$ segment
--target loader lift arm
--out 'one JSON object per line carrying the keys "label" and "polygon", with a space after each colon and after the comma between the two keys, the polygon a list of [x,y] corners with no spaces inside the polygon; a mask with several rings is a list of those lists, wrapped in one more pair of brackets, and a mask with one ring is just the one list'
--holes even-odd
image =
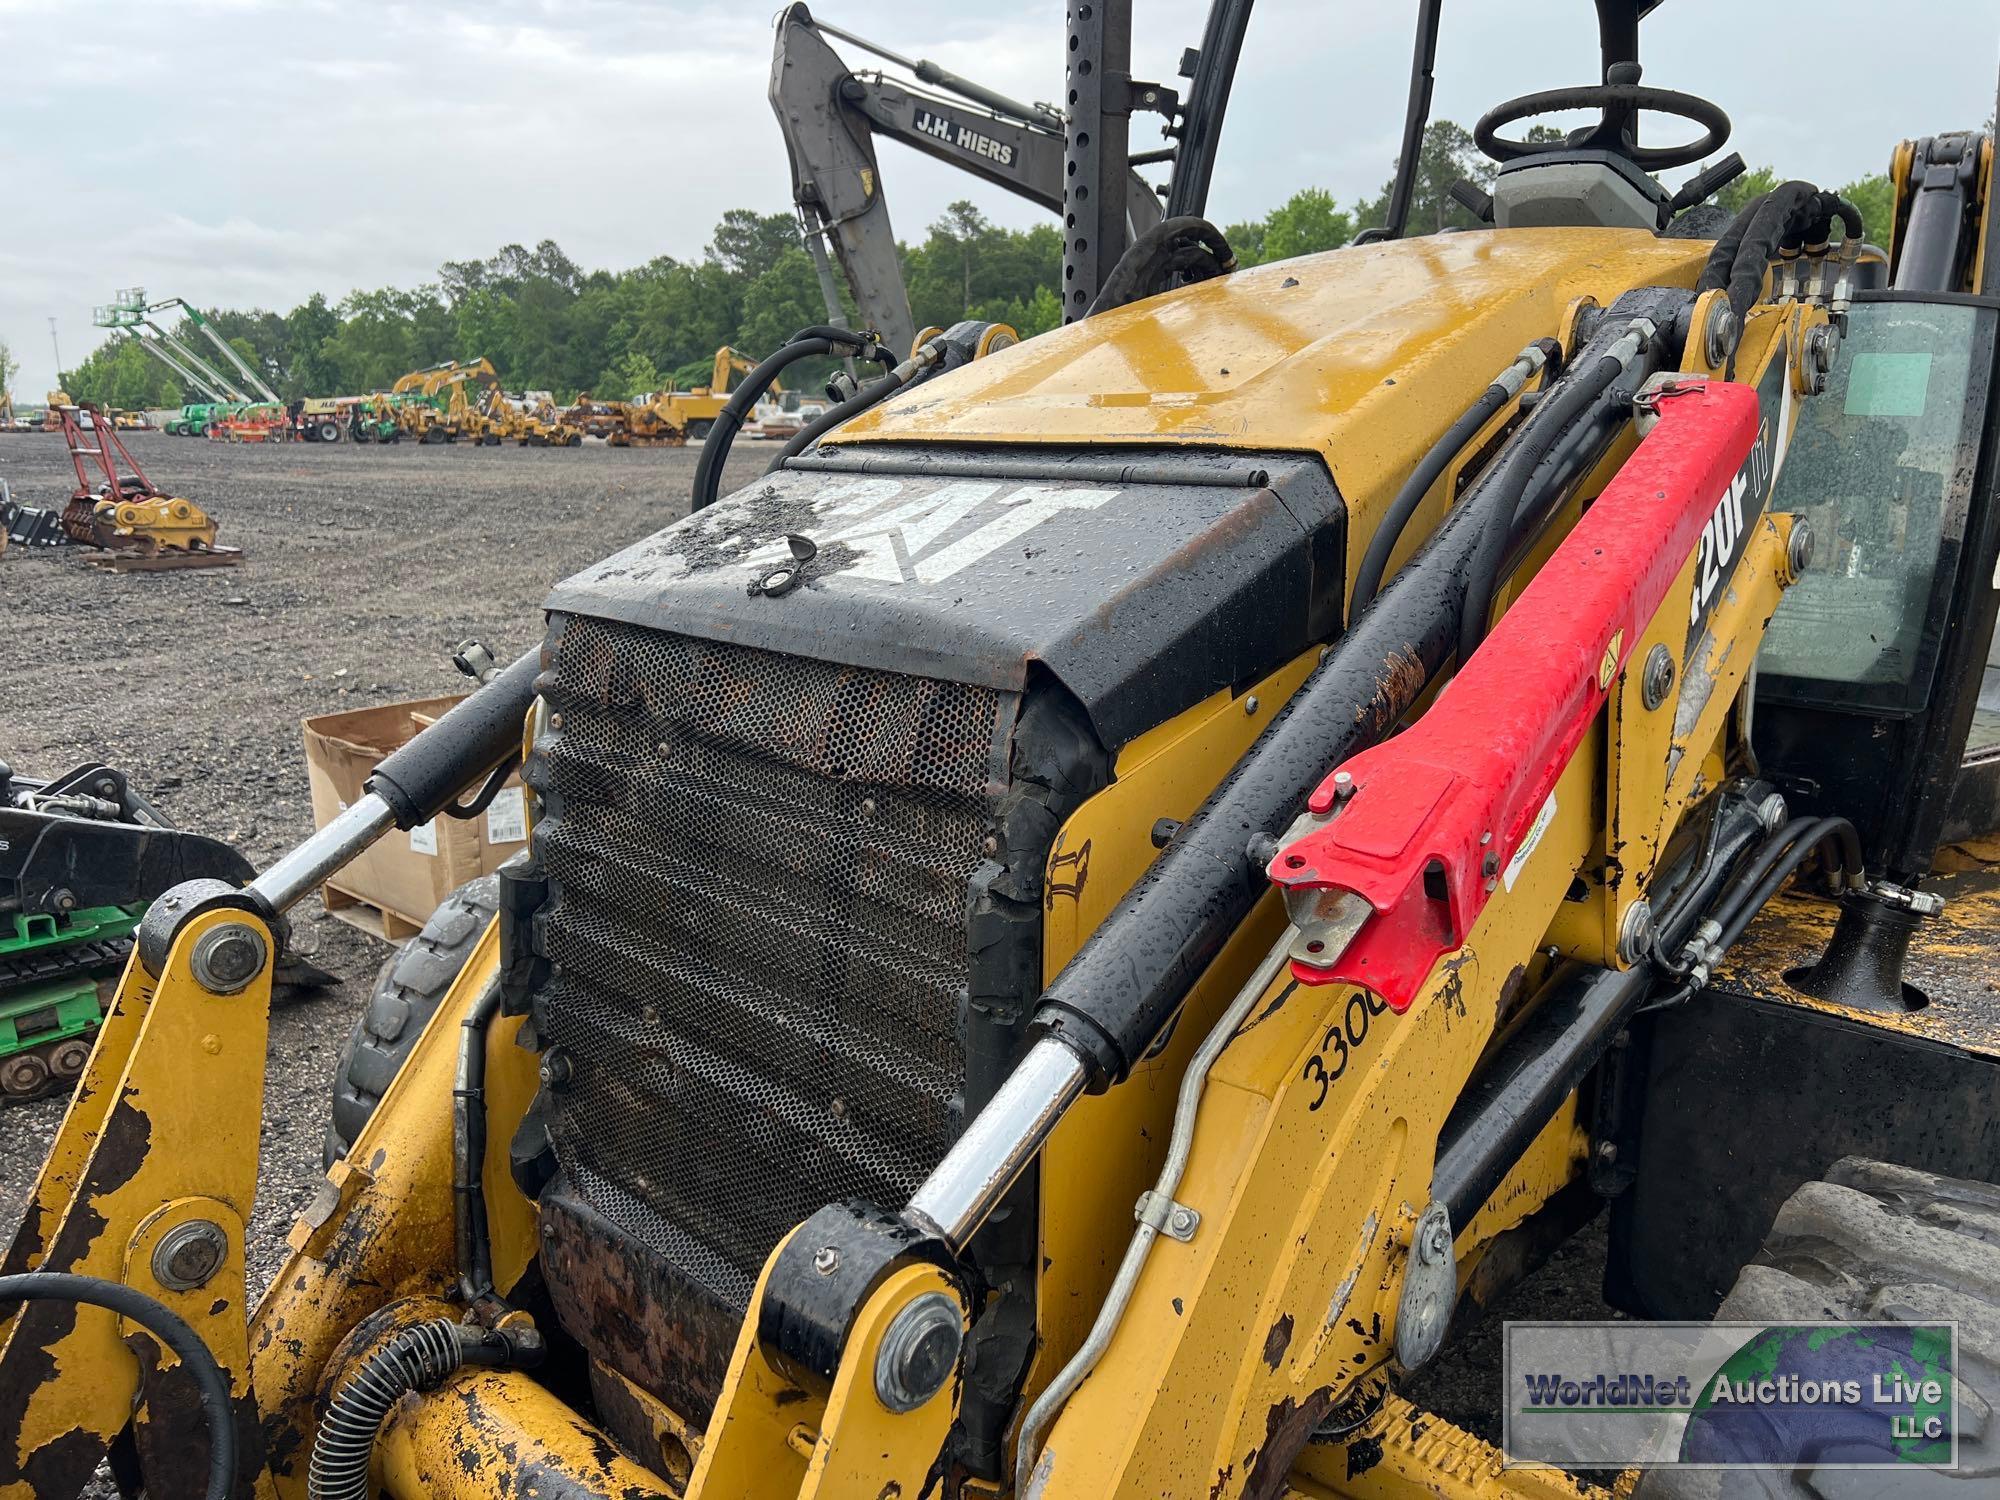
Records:
{"label": "loader lift arm", "polygon": [[[915,333],[877,158],[876,137],[894,140],[1060,214],[1065,204],[1065,120],[1051,105],[1020,103],[921,59],[911,60],[813,18],[806,5],[794,2],[778,17],[769,98],[787,145],[796,200],[809,249],[819,267],[831,322],[846,327],[846,317],[825,256],[829,242],[851,289],[862,326],[876,329],[890,348],[906,351]],[[905,68],[921,82],[959,96],[956,100],[875,72],[855,72],[832,49],[831,35]],[[1161,207],[1154,189],[1133,171],[1125,200],[1134,229],[1142,231],[1161,221]],[[1172,90],[1148,84],[1156,107],[1171,113]]]}

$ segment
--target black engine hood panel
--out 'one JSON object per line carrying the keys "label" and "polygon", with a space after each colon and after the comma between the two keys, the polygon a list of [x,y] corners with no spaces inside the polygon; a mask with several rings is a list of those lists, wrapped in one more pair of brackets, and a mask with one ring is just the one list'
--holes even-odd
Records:
{"label": "black engine hood panel", "polygon": [[1343,590],[1346,510],[1319,460],[1293,455],[1040,451],[1028,455],[884,445],[847,448],[830,461],[848,469],[787,470],[762,479],[556,585],[545,607],[806,657],[1017,691],[1038,662],[1082,701],[1106,745],[1115,747],[1216,690],[1252,681],[1336,629]]}

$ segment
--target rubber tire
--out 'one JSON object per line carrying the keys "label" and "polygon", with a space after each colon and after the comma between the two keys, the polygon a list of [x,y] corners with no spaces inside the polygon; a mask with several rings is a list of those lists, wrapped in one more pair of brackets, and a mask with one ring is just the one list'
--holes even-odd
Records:
{"label": "rubber tire", "polygon": [[1635,1500],[1694,1500],[1698,1497],[1777,1497],[1788,1500],[1861,1500],[1865,1497],[1993,1494],[2000,1489],[2000,1186],[1953,1178],[1857,1157],[1839,1159],[1821,1180],[1802,1185],[1780,1208],[1756,1260],[1744,1266],[1715,1318],[1769,1324],[1815,1321],[1958,1323],[1959,1383],[1976,1397],[1954,1402],[1962,1424],[1958,1471],[1912,1471],[1905,1487],[1886,1487],[1880,1470],[1718,1471],[1651,1470],[1635,1490]]}
{"label": "rubber tire", "polygon": [[709,419],[696,419],[689,422],[687,428],[687,438],[691,441],[702,441],[706,439],[713,427],[713,422]]}
{"label": "rubber tire", "polygon": [[317,432],[319,441],[323,443],[333,443],[339,441],[340,433],[339,425],[329,422],[325,422],[318,425]]}
{"label": "rubber tire", "polygon": [[479,939],[497,911],[497,875],[485,875],[457,888],[435,911],[420,933],[408,940],[379,969],[370,999],[358,1016],[337,1065],[323,1158],[326,1167],[343,1157],[414,1048],[428,1022],[463,969]]}

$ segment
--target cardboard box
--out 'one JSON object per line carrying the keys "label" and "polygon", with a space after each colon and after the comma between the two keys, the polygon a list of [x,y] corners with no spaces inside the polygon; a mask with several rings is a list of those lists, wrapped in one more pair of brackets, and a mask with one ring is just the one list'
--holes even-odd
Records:
{"label": "cardboard box", "polygon": [[[324,885],[322,895],[328,911],[374,935],[398,941],[417,932],[453,889],[495,869],[527,843],[523,797],[517,774],[510,777],[484,813],[466,821],[442,815],[408,834],[394,828]],[[316,827],[323,827],[363,794],[365,781],[380,761],[462,700],[461,696],[447,696],[320,715],[302,721],[309,785]]]}

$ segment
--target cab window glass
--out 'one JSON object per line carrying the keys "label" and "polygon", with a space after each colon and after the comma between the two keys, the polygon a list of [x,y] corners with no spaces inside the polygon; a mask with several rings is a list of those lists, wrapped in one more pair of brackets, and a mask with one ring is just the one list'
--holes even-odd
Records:
{"label": "cab window glass", "polygon": [[1957,540],[1970,440],[1980,418],[1971,388],[1975,346],[1983,344],[1983,308],[1896,301],[1856,303],[1842,351],[1823,394],[1805,401],[1770,503],[1773,511],[1802,514],[1813,526],[1814,556],[1808,572],[1785,596],[1763,645],[1759,663],[1764,672],[1848,689],[1832,695],[1887,707],[1916,706],[1934,647],[1933,582],[1944,543]]}

